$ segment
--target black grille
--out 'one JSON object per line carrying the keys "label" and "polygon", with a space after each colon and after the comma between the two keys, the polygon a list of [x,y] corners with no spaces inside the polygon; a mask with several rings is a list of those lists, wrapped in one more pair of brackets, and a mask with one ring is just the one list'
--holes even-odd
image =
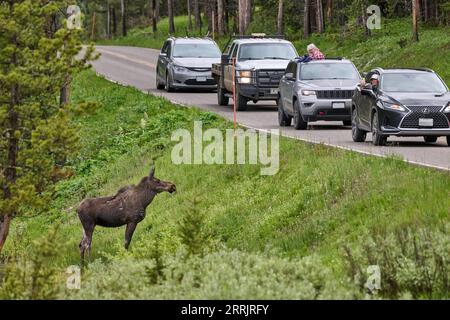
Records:
{"label": "black grille", "polygon": [[414,129],[419,129],[424,127],[419,126],[419,119],[433,119],[433,129],[445,129],[449,128],[449,121],[445,115],[441,111],[443,107],[441,106],[407,106],[407,108],[411,110],[411,113],[406,116],[401,124],[401,128]]}
{"label": "black grille", "polygon": [[257,76],[258,86],[261,87],[274,88],[278,88],[281,80],[285,72],[285,70],[262,70],[258,71]]}
{"label": "black grille", "polygon": [[316,92],[317,98],[320,99],[350,99],[353,97],[354,91],[352,90],[321,90]]}
{"label": "black grille", "polygon": [[209,86],[216,85],[216,81],[213,79],[207,79],[207,81],[202,81],[200,82],[195,79],[188,79],[190,80],[186,80],[185,83],[186,85],[190,85],[203,86],[201,85]]}
{"label": "black grille", "polygon": [[186,69],[196,72],[210,72],[211,70],[211,68],[200,68],[190,67]]}

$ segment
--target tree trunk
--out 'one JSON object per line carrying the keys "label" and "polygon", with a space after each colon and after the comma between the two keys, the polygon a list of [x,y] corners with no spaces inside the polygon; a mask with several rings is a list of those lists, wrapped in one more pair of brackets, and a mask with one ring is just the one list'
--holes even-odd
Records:
{"label": "tree trunk", "polygon": [[244,35],[246,32],[250,23],[251,19],[251,10],[252,12],[251,4],[251,0],[239,0],[239,31],[240,35]]}
{"label": "tree trunk", "polygon": [[310,36],[310,18],[309,20],[310,12],[310,0],[305,0],[304,13],[304,37],[307,38]]}
{"label": "tree trunk", "polygon": [[127,21],[126,5],[125,1],[127,0],[121,0],[121,9],[122,27],[122,34],[124,37],[127,36]]}
{"label": "tree trunk", "polygon": [[316,20],[317,32],[320,34],[322,34],[324,30],[323,15],[323,11],[322,0],[316,0]]}
{"label": "tree trunk", "polygon": [[175,33],[174,16],[174,5],[173,0],[167,0],[168,11],[169,25],[169,32],[170,34],[174,34]]}
{"label": "tree trunk", "polygon": [[279,35],[283,35],[284,33],[284,23],[283,19],[284,9],[284,5],[283,0],[279,0],[278,12],[277,21],[277,32]]}
{"label": "tree trunk", "polygon": [[188,20],[188,31],[191,32],[193,28],[192,14],[191,7],[191,0],[187,0],[187,4]]}
{"label": "tree trunk", "polygon": [[418,1],[420,0],[412,0],[412,13],[413,25],[412,29],[413,33],[413,41],[418,42],[419,40],[418,21]]}
{"label": "tree trunk", "polygon": [[157,3],[159,3],[159,0],[150,0],[151,8],[151,15],[152,29],[153,33],[156,33],[157,31],[158,18],[157,13]]}
{"label": "tree trunk", "polygon": [[224,5],[223,0],[217,0],[217,9],[218,7],[217,14],[217,20],[218,32],[219,36],[222,36],[224,33]]}
{"label": "tree trunk", "polygon": [[330,27],[333,23],[333,0],[327,0],[327,18],[328,24]]}
{"label": "tree trunk", "polygon": [[107,7],[106,13],[107,15],[106,24],[106,28],[107,38],[110,39],[111,39],[111,7],[108,2]]}
{"label": "tree trunk", "polygon": [[112,33],[114,37],[117,35],[117,19],[116,10],[114,6],[113,5],[111,9],[112,21]]}
{"label": "tree trunk", "polygon": [[60,93],[60,105],[63,106],[69,104],[71,100],[71,83],[72,79],[70,75],[67,75],[66,78],[64,86],[61,88]]}
{"label": "tree trunk", "polygon": [[197,31],[201,32],[202,28],[202,21],[200,11],[199,0],[194,0],[194,14],[195,26]]}
{"label": "tree trunk", "polygon": [[423,2],[424,12],[423,20],[424,22],[428,22],[429,15],[428,4],[428,0],[424,0]]}
{"label": "tree trunk", "polygon": [[7,214],[0,218],[0,253],[1,253],[9,233],[11,218],[8,214]]}

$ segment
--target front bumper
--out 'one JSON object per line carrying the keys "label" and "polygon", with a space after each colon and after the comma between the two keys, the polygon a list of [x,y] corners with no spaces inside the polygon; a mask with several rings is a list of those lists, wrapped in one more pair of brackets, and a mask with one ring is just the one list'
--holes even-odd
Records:
{"label": "front bumper", "polygon": [[[440,126],[432,128],[430,127],[418,127],[416,122],[412,127],[406,127],[406,119],[410,118],[412,111],[401,112],[378,108],[378,109],[380,127],[382,135],[403,136],[450,136],[450,114],[445,114],[441,112],[437,112],[427,115],[421,115],[416,117],[431,118],[438,116],[440,121]],[[445,125],[445,120],[447,120],[447,125]],[[438,120],[434,122],[437,124]]]}
{"label": "front bumper", "polygon": [[256,101],[265,100],[277,100],[278,98],[278,92],[279,92],[278,88],[265,88],[259,87],[255,85],[249,84],[237,84],[237,88],[239,92],[239,94],[250,100]]}
{"label": "front bumper", "polygon": [[[351,99],[347,99],[343,100],[335,99],[331,100],[327,99],[317,99],[314,95],[309,97],[302,97],[302,101],[300,103],[301,112],[304,120],[309,122],[320,121],[351,121],[351,109],[352,103]],[[335,108],[334,105],[337,104],[341,104],[344,103],[345,107],[343,108]]]}
{"label": "front bumper", "polygon": [[217,84],[216,80],[212,76],[211,71],[203,72],[197,72],[193,71],[185,72],[179,72],[172,70],[173,87],[180,89],[184,88],[189,89],[217,89]]}

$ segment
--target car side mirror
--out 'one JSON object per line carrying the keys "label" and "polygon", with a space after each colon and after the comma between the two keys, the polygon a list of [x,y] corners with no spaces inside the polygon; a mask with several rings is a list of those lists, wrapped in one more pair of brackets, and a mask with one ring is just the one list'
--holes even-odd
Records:
{"label": "car side mirror", "polygon": [[160,53],[160,57],[167,57],[167,54],[165,53]]}
{"label": "car side mirror", "polygon": [[221,63],[222,65],[226,65],[230,63],[230,55],[226,54],[225,54],[221,56]]}
{"label": "car side mirror", "polygon": [[295,80],[294,74],[292,73],[286,73],[285,75],[285,79],[288,80],[292,81]]}
{"label": "car side mirror", "polygon": [[361,76],[364,80],[367,76],[367,72],[362,72],[361,75]]}
{"label": "car side mirror", "polygon": [[366,86],[362,88],[361,92],[363,95],[374,96],[375,96],[375,94],[372,86],[370,85],[366,85]]}

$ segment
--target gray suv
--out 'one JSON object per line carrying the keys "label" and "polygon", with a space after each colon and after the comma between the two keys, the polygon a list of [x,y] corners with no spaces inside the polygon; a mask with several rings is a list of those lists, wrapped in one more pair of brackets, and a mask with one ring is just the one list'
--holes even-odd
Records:
{"label": "gray suv", "polygon": [[309,122],[324,120],[329,121],[343,121],[344,125],[351,126],[351,117],[352,97],[357,85],[360,81],[360,76],[358,70],[351,61],[339,58],[305,62],[300,62],[297,60],[290,62],[280,83],[278,101],[278,117],[280,126],[290,126],[293,118],[295,129],[299,130],[306,129]]}
{"label": "gray suv", "polygon": [[221,52],[218,46],[212,39],[206,38],[170,38],[165,42],[158,59],[156,74],[156,87],[160,90],[164,89],[169,92],[173,92],[176,89],[200,89],[213,90],[217,88],[217,84],[212,76],[211,71],[212,64],[220,62],[221,58]]}

